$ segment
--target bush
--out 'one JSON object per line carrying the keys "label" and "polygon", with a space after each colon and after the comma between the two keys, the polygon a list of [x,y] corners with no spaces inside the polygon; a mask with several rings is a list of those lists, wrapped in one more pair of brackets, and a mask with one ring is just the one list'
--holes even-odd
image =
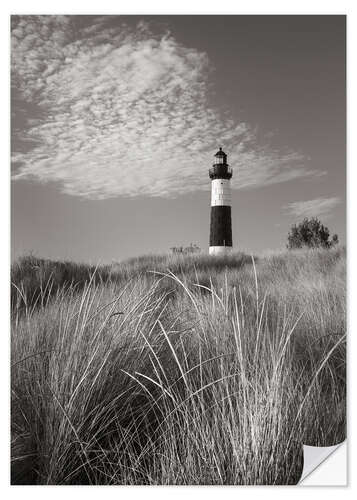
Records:
{"label": "bush", "polygon": [[305,218],[302,222],[297,225],[293,225],[288,235],[288,240],[287,249],[293,249],[305,247],[314,248],[330,248],[338,244],[338,237],[335,233],[331,240],[329,229],[325,226],[316,218]]}

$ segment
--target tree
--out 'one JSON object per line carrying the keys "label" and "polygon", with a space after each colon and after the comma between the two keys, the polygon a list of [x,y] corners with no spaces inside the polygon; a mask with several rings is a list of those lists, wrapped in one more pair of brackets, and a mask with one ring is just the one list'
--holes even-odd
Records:
{"label": "tree", "polygon": [[330,234],[329,229],[325,226],[315,217],[309,219],[306,217],[301,223],[293,225],[288,235],[287,249],[293,249],[305,247],[314,248],[320,247],[325,248],[330,248],[338,244],[339,240],[337,234],[332,235],[334,236],[330,240]]}

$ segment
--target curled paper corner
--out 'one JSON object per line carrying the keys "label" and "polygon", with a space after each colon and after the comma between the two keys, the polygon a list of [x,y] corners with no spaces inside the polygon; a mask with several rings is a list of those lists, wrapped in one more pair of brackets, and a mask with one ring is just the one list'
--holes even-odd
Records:
{"label": "curled paper corner", "polygon": [[[303,459],[304,461],[302,474],[298,484],[303,484],[306,478],[318,467],[332,454],[339,448],[343,445],[346,447],[346,440],[342,442],[332,446],[324,447],[315,446],[303,445]],[[337,483],[339,486],[345,483]]]}

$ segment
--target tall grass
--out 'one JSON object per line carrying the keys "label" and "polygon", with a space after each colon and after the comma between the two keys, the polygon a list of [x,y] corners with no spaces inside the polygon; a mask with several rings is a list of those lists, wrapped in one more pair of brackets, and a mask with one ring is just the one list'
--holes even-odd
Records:
{"label": "tall grass", "polygon": [[[240,254],[224,259],[205,257],[148,257],[108,268],[89,272],[79,287],[74,278],[55,284],[52,273],[38,289],[33,282],[25,284],[18,273],[13,299],[17,305],[12,311],[12,482],[32,484],[296,484],[302,472],[302,444],[326,446],[342,441],[345,435],[345,255],[343,250],[292,252],[255,259]],[[38,297],[34,303],[29,299],[35,292]]]}

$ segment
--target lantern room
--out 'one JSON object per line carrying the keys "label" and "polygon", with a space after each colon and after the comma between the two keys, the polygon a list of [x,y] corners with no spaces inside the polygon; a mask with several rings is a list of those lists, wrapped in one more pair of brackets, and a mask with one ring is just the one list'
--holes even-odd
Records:
{"label": "lantern room", "polygon": [[226,165],[227,163],[227,156],[224,152],[221,147],[220,147],[218,152],[214,155],[214,165]]}
{"label": "lantern room", "polygon": [[213,166],[209,170],[209,175],[212,180],[217,179],[230,179],[232,176],[232,171],[231,167],[227,164],[227,156],[224,152],[221,147],[220,147],[218,152],[214,156],[214,162]]}

